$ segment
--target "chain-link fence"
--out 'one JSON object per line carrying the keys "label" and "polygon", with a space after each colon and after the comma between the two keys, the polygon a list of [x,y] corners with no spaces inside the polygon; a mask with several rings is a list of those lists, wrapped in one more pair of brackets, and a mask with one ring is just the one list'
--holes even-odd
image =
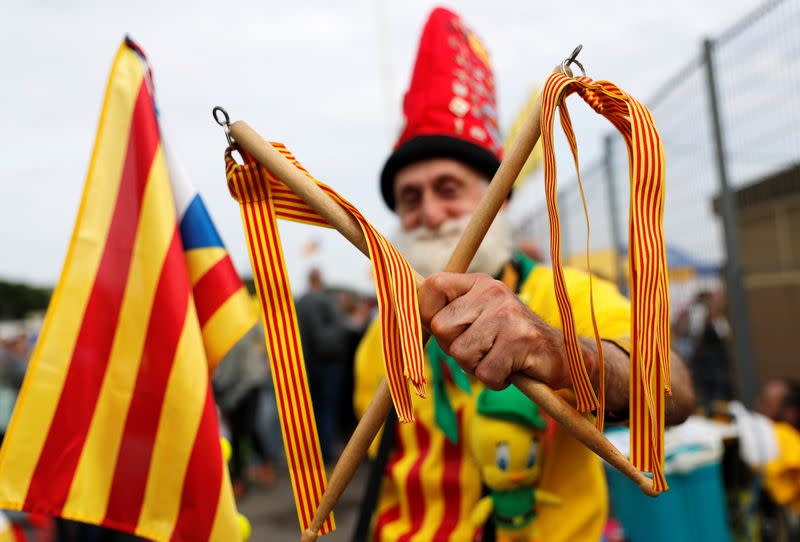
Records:
{"label": "chain-link fence", "polygon": [[[726,284],[732,325],[740,395],[749,403],[754,399],[756,380],[752,369],[756,357],[750,339],[753,318],[747,301],[754,296],[742,273],[757,268],[763,270],[765,260],[800,262],[800,213],[788,217],[783,252],[789,255],[747,258],[747,246],[754,239],[765,239],[750,231],[747,212],[744,221],[740,220],[741,192],[787,170],[794,181],[781,184],[780,190],[791,184],[800,200],[800,33],[800,0],[780,0],[766,3],[714,39],[699,44],[698,53],[646,103],[653,114],[663,142],[667,176],[664,224],[673,314],[683,309],[698,292]],[[624,285],[626,281],[626,252],[629,199],[628,160],[624,142],[617,134],[607,136],[604,155],[582,169],[581,176],[588,203],[591,231],[589,246],[593,272]],[[561,182],[559,205],[562,223],[562,257],[565,262],[586,268],[586,226],[577,182]],[[533,239],[549,254],[549,227],[544,204],[521,221],[520,236]],[[771,252],[772,245],[763,242],[750,251]],[[762,200],[779,189],[770,186],[760,191]],[[800,286],[800,264],[797,269],[781,269],[781,273],[795,272]]]}

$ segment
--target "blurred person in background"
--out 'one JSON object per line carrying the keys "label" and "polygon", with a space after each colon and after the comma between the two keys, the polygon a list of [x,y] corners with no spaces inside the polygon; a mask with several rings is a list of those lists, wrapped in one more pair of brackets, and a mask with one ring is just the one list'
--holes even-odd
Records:
{"label": "blurred person in background", "polygon": [[758,398],[757,407],[758,412],[776,422],[787,423],[800,432],[800,382],[782,378],[775,378],[768,381],[763,387]]}
{"label": "blurred person in background", "polygon": [[[216,400],[229,428],[231,445],[230,474],[235,497],[239,499],[246,494],[248,487],[248,470],[251,464],[256,464],[250,474],[254,481],[264,484],[270,484],[274,479],[275,475],[270,452],[256,429],[256,420],[259,410],[263,387],[268,381],[268,362],[261,325],[257,324],[224,357],[214,372],[212,384]],[[248,451],[254,452],[255,458],[249,456]]]}
{"label": "blurred person in background", "polygon": [[692,304],[690,303],[679,308],[676,312],[671,323],[671,346],[685,359],[690,359],[694,350],[695,340],[692,336],[689,324],[689,315]]}
{"label": "blurred person in background", "polygon": [[725,410],[721,405],[732,398],[729,345],[731,330],[727,317],[727,300],[723,289],[719,289],[714,292],[703,291],[698,294],[689,314],[689,325],[691,335],[696,338],[693,352],[689,364],[699,402],[707,414],[719,413]]}
{"label": "blurred person in background", "polygon": [[28,366],[28,362],[32,351],[32,345],[24,331],[0,343],[0,439],[7,429],[15,403],[21,387]]}
{"label": "blurred person in background", "polygon": [[761,490],[758,496],[758,509],[760,521],[760,533],[763,541],[800,540],[800,383],[782,378],[770,379],[762,388],[757,403],[757,411],[774,421],[774,435],[777,442],[778,456],[764,466],[761,473]]}
{"label": "blurred person in background", "polygon": [[[271,458],[272,466],[276,468],[280,465],[285,465],[285,457],[273,379],[269,364],[268,369],[267,379],[261,387],[261,395],[258,412],[256,418],[256,430],[261,440],[265,445]],[[271,481],[270,473],[274,473],[274,468],[261,469],[257,464],[255,469],[251,469],[251,474],[254,479],[258,480],[264,485],[268,485]],[[267,355],[263,342],[260,347],[265,349],[265,355]]]}
{"label": "blurred person in background", "polygon": [[357,421],[352,402],[352,397],[354,390],[354,365],[355,353],[370,320],[371,314],[371,306],[368,300],[363,298],[352,292],[342,292],[340,296],[340,306],[345,319],[342,372],[343,370],[341,392],[339,396],[339,410],[340,414],[338,424],[340,435],[350,435],[356,426]]}
{"label": "blurred person in background", "polygon": [[296,303],[296,312],[312,400],[323,457],[326,465],[334,461],[341,400],[339,396],[343,386],[346,361],[345,345],[347,332],[346,319],[335,297],[326,290],[321,271],[314,267],[308,274],[308,290]]}

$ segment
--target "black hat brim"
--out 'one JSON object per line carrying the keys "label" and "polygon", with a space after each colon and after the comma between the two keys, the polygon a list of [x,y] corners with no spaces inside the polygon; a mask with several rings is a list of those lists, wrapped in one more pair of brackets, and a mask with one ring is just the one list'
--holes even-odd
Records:
{"label": "black hat brim", "polygon": [[487,180],[491,180],[500,165],[500,161],[489,151],[471,142],[451,136],[441,135],[419,135],[410,139],[395,149],[386,162],[381,173],[381,192],[388,207],[394,211],[396,206],[394,190],[394,178],[399,170],[412,163],[427,159],[438,158],[452,158],[467,164],[487,176]]}

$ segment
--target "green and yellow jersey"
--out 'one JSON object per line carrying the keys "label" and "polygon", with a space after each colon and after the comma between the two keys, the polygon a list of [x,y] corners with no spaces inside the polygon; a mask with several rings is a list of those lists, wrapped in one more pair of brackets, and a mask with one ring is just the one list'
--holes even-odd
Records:
{"label": "green and yellow jersey", "polygon": [[[392,541],[435,542],[444,541],[471,541],[480,539],[481,529],[470,525],[469,514],[483,493],[478,470],[469,457],[463,436],[475,408],[475,401],[482,385],[476,380],[471,380],[471,392],[467,392],[447,378],[444,389],[456,415],[460,440],[455,444],[448,440],[434,421],[434,398],[422,399],[413,394],[415,422],[396,425],[395,444],[385,468],[379,499],[373,519],[372,538],[375,542]],[[542,473],[538,487],[556,495],[564,502],[563,506],[550,506],[538,508],[535,520],[543,539],[549,542],[598,541],[607,517],[608,501],[605,477],[600,459],[557,426],[553,435],[542,446]],[[373,321],[356,353],[354,404],[359,415],[364,412],[384,374],[379,325]],[[623,342],[630,334],[630,304],[611,283],[592,277],[596,315],[601,337]],[[560,318],[553,288],[553,274],[549,267],[537,264],[527,275],[519,289],[519,298],[548,324],[560,328]],[[565,277],[578,332],[582,336],[593,336],[589,299],[590,276],[582,272],[565,268]],[[426,378],[431,381],[431,367],[426,364]]]}

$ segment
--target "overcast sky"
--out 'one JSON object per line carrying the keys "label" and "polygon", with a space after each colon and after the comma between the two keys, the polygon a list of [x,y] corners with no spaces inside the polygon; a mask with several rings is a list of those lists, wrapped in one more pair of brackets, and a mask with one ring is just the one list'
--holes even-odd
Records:
{"label": "overcast sky", "polygon": [[[157,101],[175,148],[202,195],[238,268],[248,276],[250,271],[238,208],[227,192],[223,166],[224,136],[209,114],[214,105],[226,106],[233,119],[245,119],[267,139],[283,141],[309,170],[353,202],[381,230],[389,233],[398,226],[378,195],[377,176],[400,127],[400,99],[409,80],[421,28],[430,9],[439,3],[426,1],[370,2],[349,1],[259,2],[113,2],[107,1],[64,2],[4,2],[4,26],[0,41],[2,127],[0,143],[0,277],[52,286],[60,273],[81,195],[110,64],[123,36],[128,32],[148,54],[154,74]],[[501,123],[508,126],[533,85],[540,84],[551,69],[579,43],[585,45],[581,57],[589,76],[611,80],[644,101],[700,48],[701,38],[718,33],[761,3],[754,0],[672,0],[668,2],[532,2],[483,0],[446,3],[461,14],[485,42],[494,63]],[[365,259],[332,233],[293,224],[282,226],[284,248],[296,293],[305,289],[305,273],[312,262],[322,265],[330,282],[369,289],[369,268]],[[598,154],[607,123],[572,106],[582,159],[588,162]],[[531,182],[514,201],[517,210],[540,198],[541,184]],[[302,260],[301,248],[311,237],[321,241],[322,250],[313,260]],[[572,175],[562,160],[564,179]]]}

